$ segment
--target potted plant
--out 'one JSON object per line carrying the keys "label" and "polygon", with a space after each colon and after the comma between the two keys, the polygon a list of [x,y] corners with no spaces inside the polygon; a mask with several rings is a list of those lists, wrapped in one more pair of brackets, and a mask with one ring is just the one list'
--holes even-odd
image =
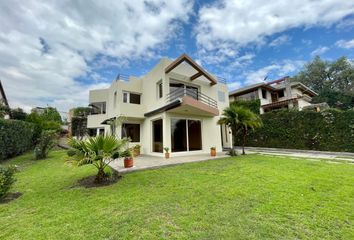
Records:
{"label": "potted plant", "polygon": [[211,147],[210,150],[210,155],[212,156],[216,156],[216,147]]}
{"label": "potted plant", "polygon": [[138,143],[137,145],[135,145],[133,149],[134,151],[135,156],[139,156],[141,154],[140,151],[141,147]]}
{"label": "potted plant", "polygon": [[164,147],[165,153],[165,157],[167,160],[170,156],[169,149],[168,147]]}
{"label": "potted plant", "polygon": [[133,167],[133,159],[131,151],[129,150],[130,149],[126,150],[121,153],[121,157],[124,157],[124,167],[127,168]]}

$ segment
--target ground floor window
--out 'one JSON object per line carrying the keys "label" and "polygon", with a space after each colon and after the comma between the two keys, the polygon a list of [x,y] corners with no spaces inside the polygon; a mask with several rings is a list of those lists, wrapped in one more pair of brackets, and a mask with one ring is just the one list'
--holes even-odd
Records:
{"label": "ground floor window", "polygon": [[89,136],[93,137],[97,135],[97,129],[95,128],[88,128],[87,132]]}
{"label": "ground floor window", "polygon": [[140,142],[140,124],[131,124],[125,123],[123,124],[122,125],[122,138],[130,138],[131,140],[131,142]]}
{"label": "ground floor window", "polygon": [[171,119],[171,144],[172,152],[191,151],[201,150],[202,148],[201,121],[197,120],[181,119]]}
{"label": "ground floor window", "polygon": [[105,129],[103,128],[99,128],[98,131],[99,136],[100,135],[104,135],[105,131]]}

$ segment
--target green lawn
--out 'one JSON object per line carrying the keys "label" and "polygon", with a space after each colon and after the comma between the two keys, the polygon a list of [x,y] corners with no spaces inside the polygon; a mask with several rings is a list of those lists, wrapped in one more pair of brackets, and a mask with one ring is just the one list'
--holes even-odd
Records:
{"label": "green lawn", "polygon": [[95,168],[88,166],[78,168],[66,163],[66,154],[62,151],[52,152],[49,159],[35,162],[29,154],[14,158],[10,163],[18,164],[22,170],[17,174],[18,181],[12,190],[24,193],[20,198],[9,203],[0,205],[0,239],[173,239],[327,239],[354,239],[354,166],[346,163],[334,164],[318,161],[298,160],[269,156],[251,155],[138,172],[127,174],[116,184],[100,188],[71,188],[77,180],[95,173]]}

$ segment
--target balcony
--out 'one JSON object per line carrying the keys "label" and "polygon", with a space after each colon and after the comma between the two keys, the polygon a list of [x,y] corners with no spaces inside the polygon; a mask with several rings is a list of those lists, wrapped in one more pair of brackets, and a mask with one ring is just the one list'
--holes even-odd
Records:
{"label": "balcony", "polygon": [[182,114],[194,115],[201,116],[218,116],[219,112],[217,104],[217,101],[202,93],[194,89],[179,88],[170,92],[166,97],[166,105],[149,112],[145,113],[144,116],[147,117],[152,116],[158,113],[167,112]]}
{"label": "balcony", "polygon": [[217,101],[202,93],[194,89],[183,88],[179,88],[174,90],[168,94],[167,95],[166,99],[168,103],[170,103],[178,99],[182,99],[183,97],[187,97],[204,104],[210,107],[218,109],[217,108]]}

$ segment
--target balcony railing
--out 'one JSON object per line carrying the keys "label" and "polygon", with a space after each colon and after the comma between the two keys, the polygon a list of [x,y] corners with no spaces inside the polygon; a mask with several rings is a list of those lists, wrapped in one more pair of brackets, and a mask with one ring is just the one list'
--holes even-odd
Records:
{"label": "balcony railing", "polygon": [[166,98],[167,102],[172,102],[176,100],[185,96],[188,96],[207,105],[211,107],[217,108],[217,101],[202,93],[193,89],[183,88],[179,88],[172,91],[169,94],[168,93]]}
{"label": "balcony railing", "polygon": [[125,81],[129,81],[129,75],[121,74],[119,73],[116,78],[115,80],[118,81],[118,80]]}

